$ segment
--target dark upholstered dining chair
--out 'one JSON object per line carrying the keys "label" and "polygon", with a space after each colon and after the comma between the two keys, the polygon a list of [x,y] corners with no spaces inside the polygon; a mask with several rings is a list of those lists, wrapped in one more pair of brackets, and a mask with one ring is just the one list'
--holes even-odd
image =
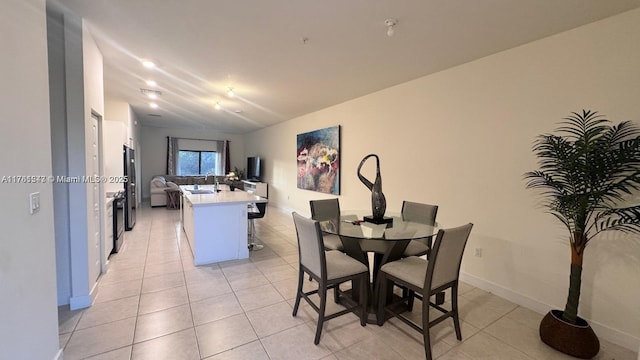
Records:
{"label": "dark upholstered dining chair", "polygon": [[[402,209],[401,212],[403,220],[406,220],[435,226],[438,207],[439,206],[407,201],[403,201]],[[432,237],[425,238],[411,240],[404,252],[403,257],[412,256],[419,256],[428,255],[431,249]]]}
{"label": "dark upholstered dining chair", "polygon": [[[310,200],[311,218],[314,220],[321,221],[335,219],[339,221],[340,215],[339,199],[335,198],[334,199],[316,200]],[[338,235],[333,234],[323,233],[323,241],[325,250],[334,250],[343,251],[343,245]]]}
{"label": "dark upholstered dining chair", "polygon": [[[318,314],[318,320],[314,344],[319,345],[323,324],[326,321],[353,311],[359,311],[361,325],[366,327],[367,311],[367,298],[369,287],[369,272],[367,267],[360,262],[339,251],[324,251],[321,229],[318,222],[304,217],[294,212],[293,217],[297,235],[299,254],[299,269],[298,284],[295,303],[292,315],[296,317],[301,298],[305,299]],[[337,288],[339,284],[353,280],[360,280],[355,282],[360,284],[360,289],[353,289],[353,291],[360,290],[360,303],[330,315],[325,315],[328,289]],[[306,273],[319,284],[318,289],[307,292],[303,292],[304,273]],[[308,296],[318,293],[320,300],[320,306],[316,305]]]}
{"label": "dark upholstered dining chair", "polygon": [[[396,317],[414,329],[423,334],[425,352],[427,360],[432,360],[430,338],[430,328],[450,317],[453,321],[457,339],[462,340],[459,320],[458,307],[458,288],[460,267],[465,247],[473,225],[470,223],[459,227],[443,230],[439,230],[431,253],[428,260],[413,256],[390,262],[382,266],[378,275],[378,279],[382,294],[386,293],[387,289],[395,284],[409,289],[413,292],[422,296],[422,324],[418,324],[396,311],[398,303],[408,301],[409,297],[404,297],[399,301],[393,304],[385,304],[384,300],[379,300],[377,318],[382,320],[387,313]],[[450,288],[451,290],[451,310],[446,309],[430,301],[430,297]],[[444,314],[432,320],[430,318],[430,306]]]}

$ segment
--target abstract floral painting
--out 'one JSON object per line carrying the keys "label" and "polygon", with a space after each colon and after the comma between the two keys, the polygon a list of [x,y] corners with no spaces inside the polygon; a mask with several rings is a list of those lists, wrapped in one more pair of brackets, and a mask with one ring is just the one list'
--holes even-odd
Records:
{"label": "abstract floral painting", "polygon": [[337,195],[340,195],[340,175],[339,171],[340,157],[339,147],[340,143],[340,126],[334,126],[297,135],[297,188]]}

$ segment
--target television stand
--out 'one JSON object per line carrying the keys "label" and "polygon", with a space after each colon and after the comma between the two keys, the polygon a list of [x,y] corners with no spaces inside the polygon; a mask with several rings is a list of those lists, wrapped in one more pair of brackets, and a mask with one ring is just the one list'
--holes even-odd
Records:
{"label": "television stand", "polygon": [[257,181],[246,180],[242,180],[242,181],[244,185],[244,190],[248,192],[259,196],[264,198],[268,198],[268,184]]}

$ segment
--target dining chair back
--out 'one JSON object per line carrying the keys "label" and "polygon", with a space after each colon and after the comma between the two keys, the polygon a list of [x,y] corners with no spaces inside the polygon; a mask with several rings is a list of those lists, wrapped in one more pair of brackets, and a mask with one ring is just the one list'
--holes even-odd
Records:
{"label": "dining chair back", "polygon": [[435,224],[438,207],[437,205],[433,205],[427,204],[408,201],[404,200],[403,203],[401,213],[402,211],[402,218],[405,220],[431,225]]}
{"label": "dining chair back", "polygon": [[[320,221],[333,220],[339,221],[340,215],[340,207],[338,198],[332,198],[334,199],[312,200],[310,201],[311,217],[314,220]],[[338,235],[333,234],[323,233],[323,241],[325,250],[333,250],[344,251],[343,245]]]}
{"label": "dining chair back", "polygon": [[[395,303],[387,304],[381,299],[378,305],[378,319],[384,319],[387,314],[396,317],[414,329],[423,334],[426,359],[432,360],[429,329],[448,318],[452,318],[457,339],[462,340],[459,320],[458,307],[458,288],[460,267],[465,247],[473,225],[470,223],[459,227],[439,230],[431,253],[428,260],[413,256],[387,263],[380,269],[378,278],[382,294],[385,294],[390,286],[398,285],[418,294],[422,294],[422,323],[418,324],[398,311],[398,303],[408,303],[412,296],[404,297]],[[451,305],[449,310],[431,301],[430,297],[446,290],[451,288]],[[432,320],[430,318],[430,307],[440,311],[442,315]]]}
{"label": "dining chair back", "polygon": [[473,225],[468,223],[467,225],[440,231],[436,240],[433,251],[435,253],[432,260],[428,262],[427,274],[425,280],[424,288],[431,289],[437,289],[443,286],[446,286],[458,281],[459,273],[462,259],[467,240]]}
{"label": "dining chair back", "polygon": [[333,199],[313,200],[310,201],[311,214],[311,218],[319,221],[328,220],[332,219],[339,218],[340,214],[339,198],[331,198]]}
{"label": "dining chair back", "polygon": [[[339,251],[325,251],[322,239],[322,234],[318,221],[306,218],[294,212],[293,217],[298,241],[299,257],[299,267],[298,284],[295,303],[292,315],[296,316],[302,297],[318,314],[318,319],[314,343],[318,345],[324,322],[333,318],[352,312],[357,312],[360,318],[361,326],[365,326],[367,318],[367,297],[369,289],[369,272],[367,267],[360,262]],[[325,316],[328,289],[336,288],[345,281],[353,281],[354,286],[353,291],[359,291],[359,303],[338,312]],[[303,292],[304,275],[305,273],[318,283],[318,288],[308,292]],[[312,301],[309,296],[318,293],[320,300],[319,306]],[[359,289],[354,287],[359,284]]]}
{"label": "dining chair back", "polygon": [[[401,212],[403,220],[408,221],[416,222],[429,225],[435,225],[438,206],[434,205],[420,203],[407,201],[403,201],[402,209]],[[415,239],[409,242],[406,249],[404,250],[403,257],[412,256],[421,256],[430,254],[432,243],[432,236],[420,239]]]}
{"label": "dining chair back", "polygon": [[316,221],[309,221],[296,213],[294,213],[293,216],[298,240],[300,264],[318,277],[326,277],[326,266],[322,266],[326,263],[325,252],[321,241],[317,240],[322,237],[320,229]]}

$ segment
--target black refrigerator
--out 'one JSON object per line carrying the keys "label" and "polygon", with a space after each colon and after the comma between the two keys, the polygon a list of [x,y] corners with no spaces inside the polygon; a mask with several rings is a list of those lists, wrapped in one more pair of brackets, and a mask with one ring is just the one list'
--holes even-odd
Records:
{"label": "black refrigerator", "polygon": [[135,151],[132,149],[125,145],[123,148],[124,168],[124,174],[126,181],[124,184],[125,196],[125,230],[132,230],[135,224],[136,220],[137,193],[135,177],[136,176]]}

